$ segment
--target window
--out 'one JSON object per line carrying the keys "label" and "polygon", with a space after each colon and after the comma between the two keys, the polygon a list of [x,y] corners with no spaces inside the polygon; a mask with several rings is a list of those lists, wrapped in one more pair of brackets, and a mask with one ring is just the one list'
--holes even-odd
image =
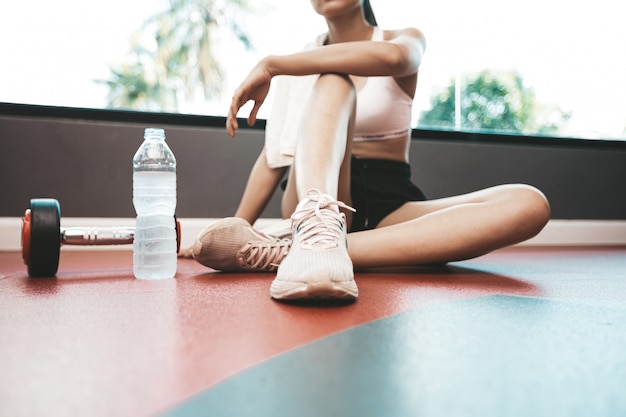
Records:
{"label": "window", "polygon": [[[137,110],[225,116],[232,91],[258,59],[267,54],[282,54],[297,50],[325,30],[324,20],[313,12],[309,1],[279,0],[143,0],[90,3],[78,0],[39,1],[31,2],[10,2],[0,17],[3,63],[0,85],[0,102],[93,108],[133,108]],[[378,21],[382,28],[419,27],[425,34],[429,45],[421,68],[414,110],[414,127],[429,129],[471,131],[582,138],[626,140],[626,56],[621,51],[626,38],[626,25],[622,24],[619,3],[599,0],[592,5],[561,0],[529,0],[514,3],[492,0],[442,1],[371,0]],[[157,53],[156,31],[159,26],[157,16],[168,26],[187,29],[191,32],[169,34],[173,39],[169,51],[167,73],[175,75],[164,81],[163,66],[155,69]],[[183,42],[202,38],[202,21],[210,21],[208,46],[196,56],[179,56]],[[123,92],[128,100],[113,100],[114,83]],[[178,24],[167,11],[177,6],[180,20]],[[153,95],[153,100],[131,100],[147,92]],[[268,117],[270,101],[266,103],[259,117]]]}

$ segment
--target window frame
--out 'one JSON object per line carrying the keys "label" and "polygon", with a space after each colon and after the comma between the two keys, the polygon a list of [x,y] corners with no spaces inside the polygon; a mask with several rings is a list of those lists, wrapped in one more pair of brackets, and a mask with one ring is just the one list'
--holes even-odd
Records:
{"label": "window frame", "polygon": [[[194,127],[214,128],[218,129],[224,128],[226,119],[222,116],[200,115],[135,111],[129,110],[97,109],[9,103],[0,102],[0,116],[5,116],[88,120],[127,123],[155,124]],[[411,135],[412,140],[431,140],[472,143],[485,143],[509,145],[557,146],[561,147],[599,149],[626,149],[626,141],[610,139],[588,139],[569,137],[517,135],[494,133],[436,130],[413,128]],[[249,126],[244,118],[238,118],[240,129],[265,130],[266,119],[258,119],[253,126]]]}

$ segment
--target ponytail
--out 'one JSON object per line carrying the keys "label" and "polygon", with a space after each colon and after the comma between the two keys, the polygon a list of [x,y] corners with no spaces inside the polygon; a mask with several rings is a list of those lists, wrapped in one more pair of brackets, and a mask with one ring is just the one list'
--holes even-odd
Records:
{"label": "ponytail", "polygon": [[377,22],[372,9],[370,2],[370,0],[363,0],[363,6],[362,4],[365,19],[370,25],[374,26],[378,26]]}

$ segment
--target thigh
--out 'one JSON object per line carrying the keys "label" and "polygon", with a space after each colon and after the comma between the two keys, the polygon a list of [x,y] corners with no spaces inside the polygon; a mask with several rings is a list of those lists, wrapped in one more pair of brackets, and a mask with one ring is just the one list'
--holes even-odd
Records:
{"label": "thigh", "polygon": [[404,204],[396,210],[385,217],[376,227],[379,228],[408,221],[436,212],[445,210],[449,208],[465,204],[488,203],[496,203],[506,199],[520,187],[516,185],[500,185],[465,194],[437,199],[422,201],[408,202]]}

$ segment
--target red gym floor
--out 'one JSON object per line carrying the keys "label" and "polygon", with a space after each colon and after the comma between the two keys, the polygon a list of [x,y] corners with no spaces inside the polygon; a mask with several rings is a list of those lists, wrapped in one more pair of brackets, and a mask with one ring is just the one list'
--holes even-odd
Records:
{"label": "red gym floor", "polygon": [[57,278],[29,278],[17,252],[0,252],[0,416],[266,416],[506,416],[626,416],[626,247],[580,248],[548,248],[512,247],[472,260],[443,266],[356,273],[360,294],[358,302],[349,305],[283,304],[271,300],[268,293],[273,274],[227,274],[214,272],[190,260],[179,260],[177,278],[158,282],[135,280],[132,275],[131,251],[62,251]]}

